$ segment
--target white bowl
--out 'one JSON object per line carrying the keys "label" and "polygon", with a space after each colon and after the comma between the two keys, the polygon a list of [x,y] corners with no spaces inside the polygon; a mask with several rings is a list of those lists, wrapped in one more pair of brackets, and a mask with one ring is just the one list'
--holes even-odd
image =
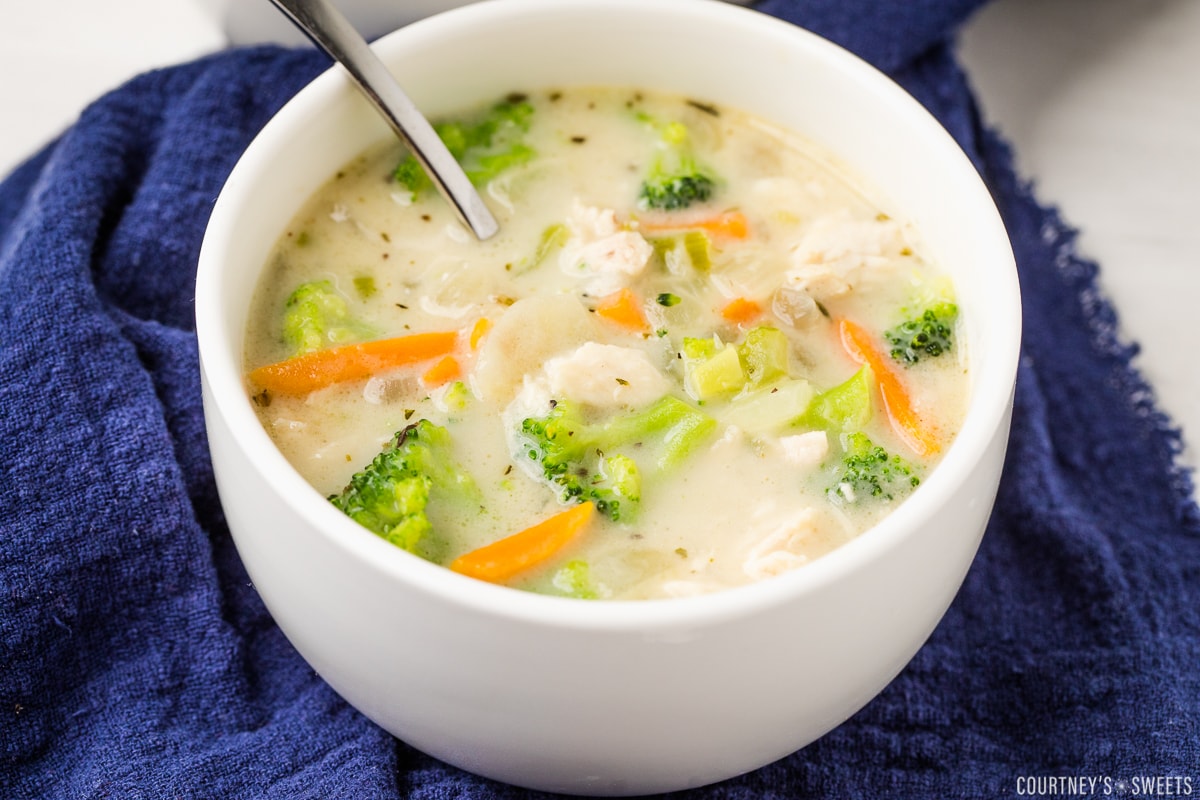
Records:
{"label": "white bowl", "polygon": [[758,114],[823,143],[877,188],[890,214],[916,223],[936,261],[953,277],[966,329],[972,397],[962,430],[937,469],[894,514],[869,532],[801,570],[746,587],[697,598],[636,602],[584,602],[528,594],[471,580],[402,552],[344,517],[305,482],[272,445],[252,409],[243,378],[242,352],[249,302],[271,246],[303,200],[353,155],[387,135],[386,129],[337,69],[321,75],[270,122],[243,155],[214,208],[200,258],[196,310],[208,435],[220,494],[237,547],[257,590],[289,640],[335,690],[386,730],[426,753],[478,774],[526,787],[582,794],[641,794],[699,786],[755,769],[803,747],[859,710],[903,668],[942,618],[975,554],[992,506],[1005,451],[1020,338],[1020,302],[1011,248],[991,198],[970,162],[933,118],[885,76],[825,40],[757,12],[705,0],[496,0],[474,4],[414,23],[376,44],[418,106],[435,117],[508,92],[574,84],[634,85],[681,93]]}
{"label": "white bowl", "polygon": [[[243,0],[197,0],[203,8],[218,21],[231,44],[238,45],[268,42],[290,45],[305,44],[310,40],[269,2],[247,2]],[[335,5],[353,26],[365,37],[372,39],[418,19],[446,10],[467,4],[475,0],[339,0]]]}

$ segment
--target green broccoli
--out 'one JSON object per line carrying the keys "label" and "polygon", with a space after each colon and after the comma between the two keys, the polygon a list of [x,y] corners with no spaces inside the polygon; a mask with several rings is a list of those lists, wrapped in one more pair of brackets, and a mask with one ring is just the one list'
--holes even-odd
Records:
{"label": "green broccoli", "polygon": [[[528,162],[537,153],[523,141],[530,127],[534,108],[523,94],[512,94],[476,118],[437,123],[434,128],[451,154],[463,167],[469,179],[476,185],[483,185],[511,167]],[[402,159],[393,172],[393,178],[415,194],[432,184],[423,168],[412,154]]]}
{"label": "green broccoli", "polygon": [[884,448],[876,444],[864,433],[854,432],[841,437],[844,450],[842,460],[836,467],[834,484],[826,491],[848,504],[857,504],[872,499],[892,500],[910,491],[921,483],[913,465],[898,455],[891,454]]}
{"label": "green broccoli", "polygon": [[957,316],[957,305],[947,301],[940,301],[925,308],[921,313],[886,331],[884,337],[891,347],[890,354],[892,358],[907,365],[917,364],[923,357],[937,357],[952,349],[954,323]]}
{"label": "green broccoli", "polygon": [[399,547],[429,560],[438,561],[438,543],[431,540],[432,526],[426,511],[430,502],[478,500],[478,490],[472,478],[452,461],[450,433],[445,428],[423,419],[398,432],[368,466],[354,475],[341,493],[328,498],[333,505],[363,526]]}
{"label": "green broccoli", "polygon": [[693,150],[690,133],[685,125],[679,122],[663,123],[641,113],[638,118],[651,126],[658,135],[657,151],[641,182],[639,193],[639,202],[643,208],[673,211],[687,208],[696,203],[703,203],[710,199],[716,187],[716,181],[709,171],[698,163]]}
{"label": "green broccoli", "polygon": [[595,501],[598,510],[616,520],[630,516],[640,501],[641,475],[636,463],[625,455],[605,455],[604,446],[608,444],[596,426],[585,422],[581,409],[576,403],[558,402],[544,418],[527,418],[521,422],[521,431],[527,441],[529,457],[540,462],[545,479],[559,487],[563,500]]}
{"label": "green broccoli", "polygon": [[678,465],[716,429],[715,420],[675,397],[666,396],[640,411],[630,414],[619,414],[600,421],[589,420],[580,405],[571,401],[556,401],[545,416],[523,419],[520,431],[528,458],[538,462],[545,479],[559,489],[563,500],[595,501],[598,510],[616,521],[633,519],[641,499],[642,470],[633,458],[617,451],[622,448],[645,446],[656,470],[668,470]]}
{"label": "green broccoli", "polygon": [[368,338],[374,333],[370,327],[352,317],[346,300],[329,280],[318,280],[300,284],[286,300],[283,321],[283,338],[295,355],[312,352],[330,346]]}

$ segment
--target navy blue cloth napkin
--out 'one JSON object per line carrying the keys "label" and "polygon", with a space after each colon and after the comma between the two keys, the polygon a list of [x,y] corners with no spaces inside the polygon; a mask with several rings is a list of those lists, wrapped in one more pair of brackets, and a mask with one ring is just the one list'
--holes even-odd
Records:
{"label": "navy blue cloth napkin", "polygon": [[[348,706],[298,657],[266,613],[235,554],[215,492],[202,423],[192,305],[196,257],[211,205],[240,152],[279,105],[328,65],[315,51],[239,49],[137,78],[91,105],[72,128],[0,183],[0,712],[0,796],[7,798],[528,798],[540,795],[464,774],[397,742]],[[1027,778],[1101,775],[1115,782],[1141,776],[1185,776],[1200,794],[1200,515],[1190,498],[1191,475],[1176,465],[1180,439],[1129,362],[1136,349],[1121,339],[1113,310],[1096,285],[1097,267],[1075,254],[1073,232],[1014,174],[1006,147],[979,119],[968,84],[954,61],[950,36],[981,0],[766,0],[759,8],[827,34],[889,72],[937,115],[973,158],[998,201],[1014,242],[1024,288],[1026,329],[1011,447],[995,513],[976,562],[946,618],[906,670],[857,716],[812,745],[757,772],[679,795],[686,798],[995,797],[1033,788]]]}

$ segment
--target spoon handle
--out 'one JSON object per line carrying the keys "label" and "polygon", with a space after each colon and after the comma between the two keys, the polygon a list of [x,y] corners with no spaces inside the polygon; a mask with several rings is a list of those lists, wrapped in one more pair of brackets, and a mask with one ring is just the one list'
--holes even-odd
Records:
{"label": "spoon handle", "polygon": [[272,0],[311,40],[345,68],[356,85],[387,120],[395,132],[424,168],[439,191],[451,206],[460,220],[482,241],[497,233],[498,224],[461,167],[449,152],[428,121],[407,96],[387,69],[348,20],[328,0]]}

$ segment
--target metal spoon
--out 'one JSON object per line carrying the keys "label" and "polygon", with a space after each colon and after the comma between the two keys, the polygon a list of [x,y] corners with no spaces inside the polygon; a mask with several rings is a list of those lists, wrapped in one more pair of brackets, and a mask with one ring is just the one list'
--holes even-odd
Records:
{"label": "metal spoon", "polygon": [[449,152],[428,121],[410,100],[384,65],[345,17],[328,0],[272,0],[312,41],[345,68],[356,85],[378,110],[423,167],[439,191],[451,206],[462,223],[472,230],[478,239],[485,240],[497,232],[498,224],[461,167]]}

